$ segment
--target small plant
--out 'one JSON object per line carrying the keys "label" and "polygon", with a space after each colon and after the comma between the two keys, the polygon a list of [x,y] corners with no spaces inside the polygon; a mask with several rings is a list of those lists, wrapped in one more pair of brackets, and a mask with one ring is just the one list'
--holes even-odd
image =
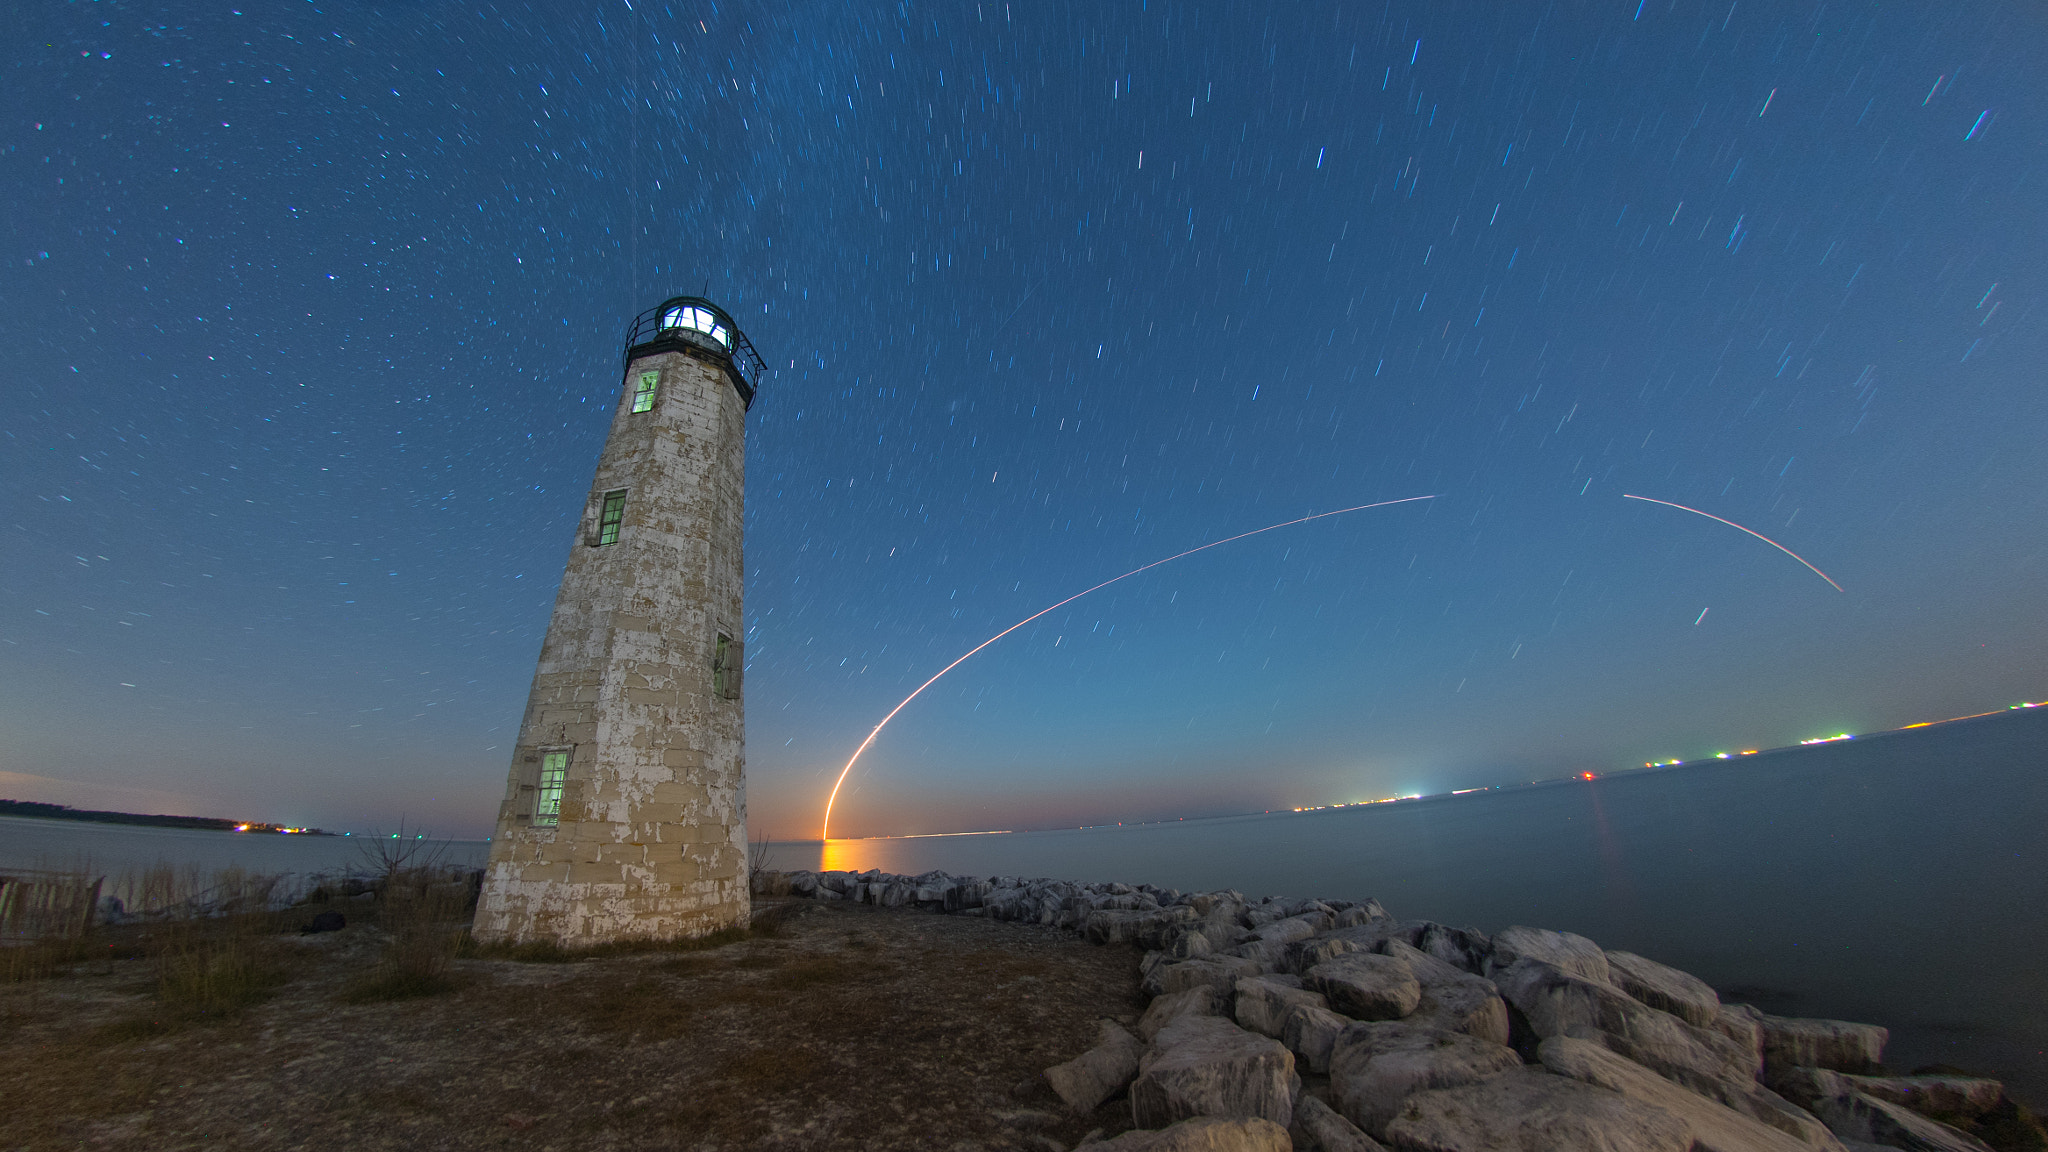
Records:
{"label": "small plant", "polygon": [[748,852],[748,871],[750,891],[757,890],[756,883],[763,873],[768,870],[768,862],[771,848],[773,843],[771,834],[765,832],[760,836],[750,842]]}
{"label": "small plant", "polygon": [[225,1018],[264,1000],[286,979],[285,971],[267,944],[241,925],[231,925],[221,931],[196,933],[164,951],[159,960],[157,997],[172,1014],[189,1019]]}
{"label": "small plant", "polygon": [[471,950],[463,918],[471,891],[464,872],[439,865],[440,849],[420,849],[427,841],[399,839],[369,842],[386,848],[372,848],[367,861],[379,872],[377,917],[388,938],[375,970],[344,990],[344,998],[356,1003],[440,995],[460,987],[451,967],[453,960]]}

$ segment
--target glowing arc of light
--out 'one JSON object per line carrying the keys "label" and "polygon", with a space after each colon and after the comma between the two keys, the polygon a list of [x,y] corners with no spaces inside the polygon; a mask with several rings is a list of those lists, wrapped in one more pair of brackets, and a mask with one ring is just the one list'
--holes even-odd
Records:
{"label": "glowing arc of light", "polygon": [[1084,596],[1122,580],[1195,553],[1277,529],[1356,511],[1411,502],[1435,499],[1437,494],[1371,503],[1312,515],[1268,526],[1199,546],[1137,568],[1074,594],[1014,624],[960,656],[922,684],[884,716],[855,751],[837,778],[828,799],[821,825],[821,841],[829,841],[829,823],[837,795],[854,766],[890,721],[927,688],[960,664],[1001,639],[1037,619]]}
{"label": "glowing arc of light", "polygon": [[1704,511],[1677,503],[1623,493],[1625,498],[1664,505],[1693,513],[1735,528],[1769,544],[1799,562],[1839,591],[1847,591],[1815,566],[1785,546],[1742,525]]}

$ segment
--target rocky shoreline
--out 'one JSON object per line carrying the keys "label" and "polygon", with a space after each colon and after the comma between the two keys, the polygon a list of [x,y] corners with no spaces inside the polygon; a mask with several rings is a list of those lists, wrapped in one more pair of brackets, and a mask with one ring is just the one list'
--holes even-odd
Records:
{"label": "rocky shoreline", "polygon": [[1095,1046],[1043,1074],[1068,1109],[1084,1115],[1122,1094],[1128,1098],[1134,1130],[1082,1145],[1107,1152],[1213,1152],[1282,1150],[1442,1152],[1608,1150],[1615,1152],[1869,1152],[1991,1152],[2042,1147],[2039,1125],[1993,1080],[1941,1072],[1892,1076],[1881,1063],[1887,1030],[1876,1025],[1770,1016],[1746,1005],[1724,1004],[1709,985],[1677,969],[1564,932],[1516,926],[1494,934],[1392,916],[1374,900],[1249,899],[1234,891],[1187,893],[1141,885],[924,873],[757,872],[755,895],[853,902],[1064,928],[1099,944],[1137,947],[1147,1007],[1134,1026],[1102,1020]]}

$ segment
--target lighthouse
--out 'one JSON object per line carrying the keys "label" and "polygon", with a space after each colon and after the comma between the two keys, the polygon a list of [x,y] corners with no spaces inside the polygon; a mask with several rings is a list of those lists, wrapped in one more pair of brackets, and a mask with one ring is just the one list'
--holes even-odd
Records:
{"label": "lighthouse", "polygon": [[743,530],[746,415],[766,365],[729,315],[708,299],[677,296],[638,316],[626,335],[620,396],[568,558],[517,738],[473,929],[485,943],[550,942],[570,949],[626,939],[691,937],[747,923],[749,911],[744,775]]}

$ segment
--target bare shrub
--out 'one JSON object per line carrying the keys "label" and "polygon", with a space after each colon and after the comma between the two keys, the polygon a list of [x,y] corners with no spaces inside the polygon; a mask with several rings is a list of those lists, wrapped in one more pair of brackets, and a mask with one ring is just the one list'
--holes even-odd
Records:
{"label": "bare shrub", "polygon": [[439,995],[460,987],[450,968],[466,937],[466,925],[462,922],[463,902],[459,895],[450,894],[448,885],[427,885],[420,891],[395,886],[386,889],[385,907],[380,910],[380,923],[389,936],[375,969],[346,989],[343,997],[355,1003]]}

